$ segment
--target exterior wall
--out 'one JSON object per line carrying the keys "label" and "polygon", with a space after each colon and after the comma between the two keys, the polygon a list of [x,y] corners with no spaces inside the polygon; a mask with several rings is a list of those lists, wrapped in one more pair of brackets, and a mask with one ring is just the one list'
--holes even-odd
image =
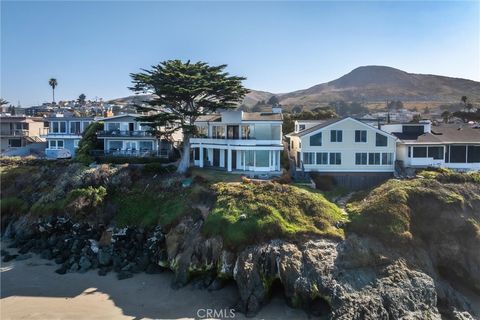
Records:
{"label": "exterior wall", "polygon": [[[54,158],[52,159],[68,157],[69,154],[72,157],[74,157],[76,153],[76,149],[78,149],[73,145],[75,144],[74,140],[80,140],[80,138],[78,139],[64,138],[59,137],[57,138],[47,138],[47,147],[45,150],[45,154],[47,158]],[[62,140],[63,142],[63,148],[59,149],[51,149],[50,146],[50,141],[52,140],[57,140],[55,141]]]}
{"label": "exterior wall", "polygon": [[[316,152],[341,153],[341,165],[324,164],[320,165],[314,164],[304,164],[305,171],[353,172],[393,172],[395,159],[396,147],[395,138],[386,134],[382,134],[387,137],[387,146],[376,146],[376,134],[378,131],[371,127],[358,122],[347,117],[346,119],[301,137],[301,158],[303,162],[304,152]],[[386,165],[355,165],[355,153],[364,153],[392,153],[392,164]],[[310,146],[310,136],[317,134],[318,132],[322,132],[322,146]],[[355,142],[355,130],[367,130],[367,142]],[[331,142],[331,130],[342,130],[343,136],[342,142]]]}

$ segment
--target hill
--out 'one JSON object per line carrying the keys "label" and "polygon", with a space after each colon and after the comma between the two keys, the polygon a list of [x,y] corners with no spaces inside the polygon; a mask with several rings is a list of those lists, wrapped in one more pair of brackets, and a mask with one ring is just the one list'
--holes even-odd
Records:
{"label": "hill", "polygon": [[388,100],[393,100],[427,102],[432,101],[446,103],[457,103],[461,96],[465,95],[475,102],[480,101],[480,82],[470,80],[434,75],[408,73],[394,68],[382,66],[364,66],[355,69],[349,73],[335,80],[305,89],[285,94],[279,96],[281,103],[286,106],[301,105],[308,107],[337,100],[375,102],[382,102]]}
{"label": "hill", "polygon": [[[385,66],[362,66],[335,80],[313,86],[309,88],[288,93],[277,94],[281,104],[290,110],[293,106],[302,106],[308,109],[324,105],[337,100],[365,102],[370,104],[379,103],[383,104],[387,100],[400,100],[410,105],[414,102],[420,105],[427,103],[445,104],[458,103],[461,97],[466,95],[472,103],[480,103],[480,82],[465,79],[426,74],[416,74]],[[266,101],[275,94],[269,92],[250,89],[251,90],[245,97],[242,103],[250,107],[261,101]],[[150,95],[137,95],[111,100],[110,103],[126,104],[133,101],[138,102],[150,99]]]}

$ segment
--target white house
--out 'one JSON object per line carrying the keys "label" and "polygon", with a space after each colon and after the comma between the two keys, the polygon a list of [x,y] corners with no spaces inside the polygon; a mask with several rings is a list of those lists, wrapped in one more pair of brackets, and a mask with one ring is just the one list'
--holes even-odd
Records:
{"label": "white house", "polygon": [[322,122],[303,130],[289,134],[290,142],[289,148],[291,157],[295,159],[297,170],[308,172],[317,171],[327,173],[393,173],[395,168],[396,150],[396,136],[388,133],[350,117],[345,117]]}
{"label": "white house", "polygon": [[281,171],[280,164],[280,156],[283,149],[282,140],[282,124],[283,118],[281,112],[276,108],[270,112],[254,112],[250,113],[241,111],[226,111],[216,114],[199,117],[195,124],[199,133],[197,137],[189,139],[193,150],[193,162],[195,166],[202,167],[206,166],[224,169],[228,171],[244,171],[277,173]]}
{"label": "white house", "polygon": [[403,161],[403,166],[415,168],[436,167],[442,167],[461,170],[480,170],[480,129],[471,127],[467,124],[442,124],[434,125],[428,120],[419,123],[387,124],[381,126],[382,130],[393,134],[398,137],[397,148],[397,159]]}
{"label": "white house", "polygon": [[100,119],[99,120],[104,122],[104,130],[97,133],[97,138],[103,140],[104,149],[103,151],[105,155],[122,156],[153,156],[168,157],[172,151],[175,141],[181,140],[181,133],[176,134],[173,138],[173,141],[161,140],[154,136],[149,131],[149,126],[137,120],[140,114],[124,114]]}

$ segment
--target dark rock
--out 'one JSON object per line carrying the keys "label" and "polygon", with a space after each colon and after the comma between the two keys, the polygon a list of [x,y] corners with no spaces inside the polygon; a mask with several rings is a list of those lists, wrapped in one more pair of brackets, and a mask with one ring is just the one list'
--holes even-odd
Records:
{"label": "dark rock", "polygon": [[145,272],[148,274],[155,274],[163,272],[164,269],[159,266],[155,264],[150,264],[146,267]]}
{"label": "dark rock", "polygon": [[210,284],[207,289],[210,291],[214,291],[222,289],[224,286],[224,281],[222,279],[216,278],[210,283]]}
{"label": "dark rock", "polygon": [[7,251],[2,249],[1,251],[0,249],[0,256],[2,256],[2,257],[11,254]]}
{"label": "dark rock", "polygon": [[68,272],[71,273],[76,272],[78,271],[80,267],[79,267],[78,263],[74,262],[68,269]]}
{"label": "dark rock", "polygon": [[46,249],[41,252],[41,258],[45,259],[50,260],[53,258],[53,255],[50,249]]}
{"label": "dark rock", "polygon": [[110,249],[106,247],[103,247],[98,249],[97,257],[99,265],[103,266],[110,265],[112,261],[112,257],[110,251]]}
{"label": "dark rock", "polygon": [[62,265],[59,269],[55,270],[56,273],[64,275],[62,274],[65,274],[67,271],[67,267],[66,265]]}
{"label": "dark rock", "polygon": [[92,265],[91,260],[84,256],[83,255],[80,259],[78,264],[80,269],[79,268],[79,272],[83,273],[89,270]]}
{"label": "dark rock", "polygon": [[108,269],[103,267],[98,270],[98,274],[99,276],[103,276],[107,275],[108,271]]}
{"label": "dark rock", "polygon": [[8,254],[4,256],[2,261],[4,262],[8,262],[15,259],[15,258],[19,256],[16,254]]}
{"label": "dark rock", "polygon": [[133,274],[131,272],[125,271],[121,271],[121,272],[117,274],[117,278],[118,280],[122,280],[127,279],[133,277]]}

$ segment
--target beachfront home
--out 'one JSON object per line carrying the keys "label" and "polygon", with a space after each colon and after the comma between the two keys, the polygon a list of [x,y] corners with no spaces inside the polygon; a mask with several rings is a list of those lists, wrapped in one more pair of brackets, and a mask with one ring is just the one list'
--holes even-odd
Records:
{"label": "beachfront home", "polygon": [[388,133],[350,117],[345,117],[324,121],[303,130],[289,134],[290,142],[289,150],[298,170],[306,172],[319,172],[339,175],[365,173],[385,173],[389,175],[393,174],[395,166],[396,137]]}
{"label": "beachfront home", "polygon": [[428,119],[419,123],[387,124],[381,126],[382,130],[390,133],[398,137],[397,150],[397,159],[401,161],[404,167],[418,168],[435,167],[441,167],[462,170],[480,170],[480,128],[476,128],[466,124],[442,124],[433,125]]}
{"label": "beachfront home", "polygon": [[62,114],[58,114],[54,117],[48,118],[49,125],[48,132],[41,136],[47,140],[47,147],[45,150],[45,154],[47,158],[55,159],[64,158],[69,158],[74,157],[83,133],[88,126],[95,119],[92,117],[66,117]]}
{"label": "beachfront home", "polygon": [[97,133],[97,138],[103,140],[104,149],[103,152],[104,155],[118,156],[157,156],[166,158],[172,154],[174,146],[182,140],[182,135],[180,131],[176,132],[170,141],[158,139],[149,132],[150,127],[138,120],[139,114],[123,114],[115,116],[98,119],[104,123],[104,130]]}
{"label": "beachfront home", "polygon": [[280,156],[283,149],[282,140],[282,123],[283,119],[281,109],[273,107],[271,112],[259,112],[225,111],[215,114],[199,117],[195,124],[198,130],[198,136],[190,139],[191,147],[193,151],[193,165],[200,167],[212,167],[230,171],[276,173],[280,173]]}
{"label": "beachfront home", "polygon": [[45,120],[40,117],[16,116],[0,116],[0,127],[1,125],[0,134],[0,151],[3,152],[9,149],[25,147],[28,144],[36,142],[45,142],[40,136],[43,132],[45,125]]}

